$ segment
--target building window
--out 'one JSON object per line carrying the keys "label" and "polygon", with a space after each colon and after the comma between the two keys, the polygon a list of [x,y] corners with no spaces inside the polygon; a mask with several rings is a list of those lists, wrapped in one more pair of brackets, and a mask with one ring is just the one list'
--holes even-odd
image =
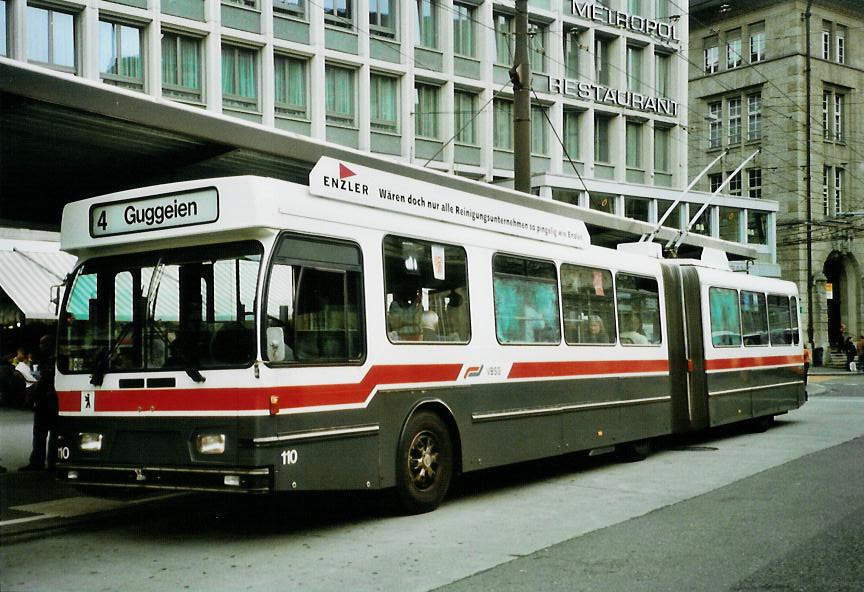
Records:
{"label": "building window", "polygon": [[399,129],[398,115],[399,93],[399,83],[396,77],[372,73],[370,77],[370,125],[373,130],[394,133],[398,133]]}
{"label": "building window", "polygon": [[513,102],[508,100],[495,99],[493,103],[493,148],[500,150],[513,150]]}
{"label": "building window", "polygon": [[513,42],[513,32],[514,21],[511,15],[496,12],[494,15],[496,55],[496,64],[510,66],[513,64],[514,51]]}
{"label": "building window", "polygon": [[531,105],[531,153],[537,155],[548,155],[548,123],[546,119],[546,107],[535,105]]}
{"label": "building window", "polygon": [[248,110],[257,110],[258,106],[257,95],[258,91],[256,70],[257,64],[257,53],[254,49],[222,44],[222,62],[221,66],[222,80],[223,106],[231,108],[238,108]]}
{"label": "building window", "polygon": [[833,101],[833,136],[836,142],[841,142],[844,140],[843,127],[844,112],[843,108],[844,102],[844,96],[840,94],[834,94]]}
{"label": "building window", "polygon": [[28,61],[44,65],[67,72],[76,73],[75,18],[73,14],[50,9],[31,6],[27,6],[26,20],[27,26],[26,32]]}
{"label": "building window", "polygon": [[438,3],[434,0],[416,0],[417,4],[417,11],[418,19],[415,32],[417,42],[419,46],[431,49],[438,49]]}
{"label": "building window", "polygon": [[642,169],[642,138],[643,124],[636,122],[628,121],[626,124],[626,166],[630,168]]}
{"label": "building window", "polygon": [[708,117],[709,125],[709,136],[708,140],[709,144],[709,149],[720,148],[722,141],[722,101],[717,101],[715,102],[709,103]]}
{"label": "building window", "polygon": [[716,192],[723,184],[723,177],[722,173],[714,173],[708,175],[709,187],[709,191],[712,193]]}
{"label": "building window", "polygon": [[[680,203],[672,209],[674,202],[667,200],[657,200],[657,221],[658,223],[663,220],[663,226],[671,228],[680,229],[681,223],[681,212],[685,204]],[[666,215],[665,220],[662,218]]]}
{"label": "building window", "polygon": [[736,174],[730,178],[728,186],[728,194],[734,196],[741,196],[742,192],[742,177],[740,171]]}
{"label": "building window", "polygon": [[660,20],[669,18],[669,0],[656,0],[655,17]]}
{"label": "building window", "polygon": [[6,4],[5,0],[0,0],[0,55],[4,56],[8,55],[7,42],[7,27]]}
{"label": "building window", "polygon": [[563,42],[565,77],[572,79],[579,79],[580,30],[576,28],[570,28],[565,31]]}
{"label": "building window", "polygon": [[750,63],[762,62],[765,58],[766,40],[764,23],[760,23],[749,26],[750,38]]}
{"label": "building window", "polygon": [[594,53],[596,76],[596,83],[605,86],[609,86],[611,78],[611,40],[600,37],[595,37],[595,44]]}
{"label": "building window", "polygon": [[356,127],[355,106],[355,70],[329,64],[325,64],[325,110],[327,123],[352,127]]}
{"label": "building window", "polygon": [[628,0],[627,2],[628,14],[633,15],[642,16],[642,0]]}
{"label": "building window", "polygon": [[624,217],[647,222],[649,218],[649,210],[650,200],[647,199],[625,196],[624,203]]}
{"label": "building window", "polygon": [[830,179],[832,175],[832,171],[830,166],[823,166],[823,182],[822,187],[823,209],[823,215],[827,217],[830,213],[830,200],[829,196],[830,188]]}
{"label": "building window", "polygon": [[563,115],[563,138],[565,154],[565,159],[568,155],[570,159],[578,159],[580,156],[579,135],[579,125],[581,116],[581,112],[573,109],[565,109]]}
{"label": "building window", "polygon": [[739,218],[741,213],[739,209],[724,207],[719,207],[719,239],[735,242],[740,242]]}
{"label": "building window", "polygon": [[454,93],[454,108],[455,140],[459,143],[473,145],[477,145],[477,138],[476,134],[477,124],[476,111],[477,95],[471,92],[456,90]]}
{"label": "building window", "polygon": [[168,32],[163,32],[161,42],[162,64],[162,91],[165,96],[198,102],[202,101],[201,82],[202,77],[201,64],[201,39]]}
{"label": "building window", "polygon": [[826,90],[827,91],[823,91],[822,106],[822,116],[823,138],[826,139],[830,139],[831,135],[830,114],[831,99],[832,93]]}
{"label": "building window", "polygon": [[611,195],[598,194],[592,192],[589,196],[589,208],[595,210],[613,214],[615,213],[615,197]]}
{"label": "building window", "polygon": [[733,97],[728,100],[728,124],[729,128],[728,133],[728,140],[729,144],[735,144],[740,143],[742,139],[741,118],[741,110],[742,102],[740,97]]}
{"label": "building window", "polygon": [[656,92],[659,97],[668,98],[671,96],[671,56],[668,54],[659,53],[655,55],[655,82]]}
{"label": "building window", "polygon": [[837,63],[841,64],[845,64],[845,42],[847,29],[843,26],[837,26],[835,37],[835,58]]}
{"label": "building window", "polygon": [[831,56],[831,23],[827,21],[823,21],[823,28],[821,36],[822,40],[822,59],[826,60],[830,60]]}
{"label": "building window", "polygon": [[323,5],[326,23],[342,27],[351,28],[353,23],[353,11],[352,0],[324,0]]}
{"label": "building window", "polygon": [[476,55],[475,22],[474,16],[475,8],[471,5],[460,4],[454,3],[452,11],[453,15],[453,50],[455,55],[474,58]]}
{"label": "building window", "polygon": [[671,173],[670,144],[671,129],[666,127],[654,127],[654,169],[656,172]]}
{"label": "building window", "polygon": [[140,28],[107,21],[99,21],[99,39],[100,71],[102,79],[107,83],[136,89],[143,89],[144,84],[142,47],[141,36],[142,32]]}
{"label": "building window", "polygon": [[529,57],[531,68],[533,73],[543,73],[547,72],[546,53],[548,28],[545,24],[529,23]]}
{"label": "building window", "polygon": [[389,38],[395,38],[396,34],[398,18],[396,12],[396,5],[389,0],[369,0],[369,18],[370,32],[378,36]]}
{"label": "building window", "polygon": [[277,114],[293,116],[304,118],[308,118],[307,105],[307,60],[299,58],[275,54],[274,59],[274,74],[275,110]]}
{"label": "building window", "polygon": [[731,69],[739,67],[742,63],[741,44],[741,34],[740,30],[728,32],[726,42],[726,68]]}
{"label": "building window", "polygon": [[835,166],[834,171],[834,214],[837,215],[841,214],[844,210],[842,197],[843,191],[844,169]]}
{"label": "building window", "polygon": [[748,217],[747,242],[750,244],[767,244],[767,226],[768,216],[766,212],[748,211]]}
{"label": "building window", "polygon": [[719,42],[717,36],[704,39],[704,68],[706,73],[716,73],[719,69]]}
{"label": "building window", "polygon": [[438,139],[439,135],[438,124],[438,107],[439,87],[432,85],[417,83],[415,86],[416,95],[415,114],[415,136],[428,139]]}
{"label": "building window", "polygon": [[824,131],[823,134],[825,139],[840,142],[844,141],[844,111],[845,95],[836,92],[832,90],[824,90],[822,102],[822,123]]}
{"label": "building window", "polygon": [[748,96],[748,141],[759,140],[762,138],[762,99],[761,94],[753,94]]}
{"label": "building window", "polygon": [[278,14],[281,13],[285,13],[300,18],[305,18],[306,14],[306,0],[273,0],[273,5],[274,13]]}
{"label": "building window", "polygon": [[232,4],[240,6],[251,9],[258,9],[257,0],[222,0],[222,3],[228,4]]}
{"label": "building window", "polygon": [[752,198],[762,198],[762,174],[761,169],[748,169],[748,196]]}
{"label": "building window", "polygon": [[610,144],[610,131],[611,117],[595,115],[595,152],[594,156],[595,162],[604,163],[611,163]]}
{"label": "building window", "polygon": [[642,48],[628,45],[626,49],[627,65],[627,89],[633,92],[641,92],[642,86]]}

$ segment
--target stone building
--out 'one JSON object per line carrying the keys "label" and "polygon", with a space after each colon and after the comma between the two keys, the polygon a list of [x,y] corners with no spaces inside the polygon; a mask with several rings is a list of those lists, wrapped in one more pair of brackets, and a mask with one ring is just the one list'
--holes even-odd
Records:
{"label": "stone building", "polygon": [[[725,156],[709,170],[700,184],[707,191],[727,179],[747,156],[760,151],[728,184],[727,193],[779,201],[777,220],[777,255],[783,277],[797,282],[800,291],[804,326],[812,319],[813,341],[818,348],[838,343],[843,329],[854,337],[864,332],[864,99],[864,3],[860,0],[746,0],[690,0],[690,103],[689,170],[694,176],[727,149]],[[808,249],[812,257],[812,283],[808,286]],[[734,213],[720,210],[721,222]],[[750,221],[740,226],[751,232]],[[808,240],[808,219],[812,230]]]}

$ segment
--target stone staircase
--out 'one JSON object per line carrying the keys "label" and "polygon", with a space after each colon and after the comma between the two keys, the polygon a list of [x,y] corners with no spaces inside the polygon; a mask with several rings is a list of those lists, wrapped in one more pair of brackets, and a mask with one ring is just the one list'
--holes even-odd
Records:
{"label": "stone staircase", "polygon": [[824,363],[824,367],[840,370],[847,370],[846,357],[845,353],[842,353],[828,350]]}

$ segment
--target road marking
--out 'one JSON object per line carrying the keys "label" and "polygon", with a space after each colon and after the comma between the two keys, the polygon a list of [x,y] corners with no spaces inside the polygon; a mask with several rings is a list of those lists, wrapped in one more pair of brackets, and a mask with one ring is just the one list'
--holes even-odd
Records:
{"label": "road marking", "polygon": [[53,518],[67,518],[110,511],[126,507],[132,507],[141,503],[167,499],[183,495],[182,493],[172,493],[163,495],[125,501],[83,496],[72,497],[10,507],[11,510],[19,511],[38,515],[22,518],[0,521],[0,527],[28,522]]}

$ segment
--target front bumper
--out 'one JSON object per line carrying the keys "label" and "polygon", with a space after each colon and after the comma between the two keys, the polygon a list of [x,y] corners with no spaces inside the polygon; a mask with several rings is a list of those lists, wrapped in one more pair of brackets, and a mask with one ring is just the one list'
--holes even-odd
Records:
{"label": "front bumper", "polygon": [[272,469],[268,467],[248,468],[235,468],[229,467],[205,468],[156,466],[107,466],[88,464],[57,462],[56,467],[57,480],[76,486],[112,487],[166,490],[247,493],[268,493],[273,491],[273,476]]}

